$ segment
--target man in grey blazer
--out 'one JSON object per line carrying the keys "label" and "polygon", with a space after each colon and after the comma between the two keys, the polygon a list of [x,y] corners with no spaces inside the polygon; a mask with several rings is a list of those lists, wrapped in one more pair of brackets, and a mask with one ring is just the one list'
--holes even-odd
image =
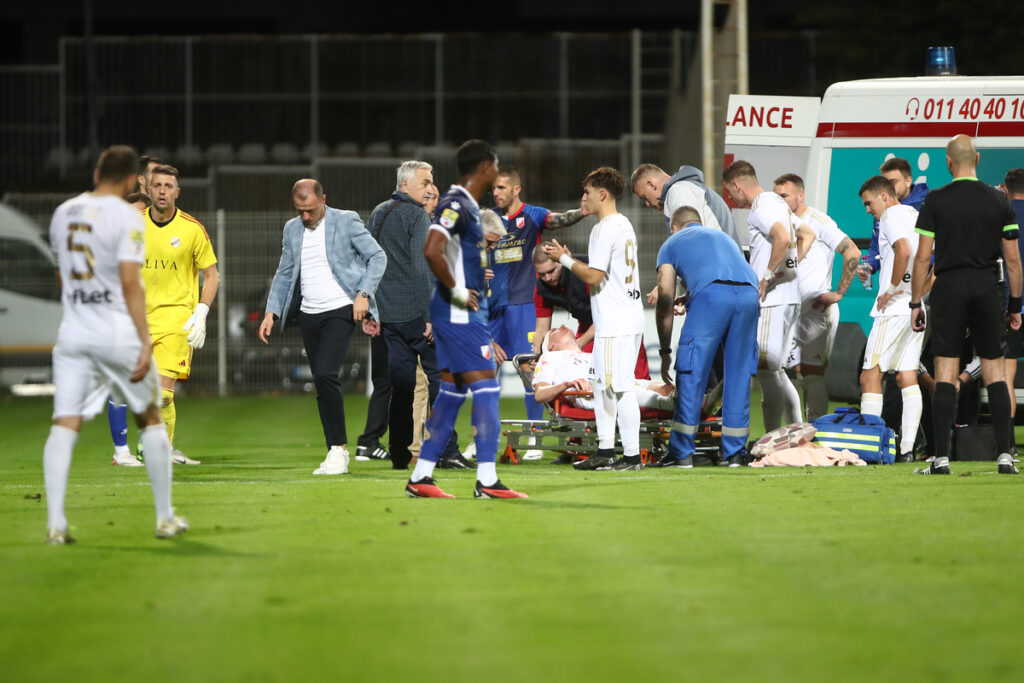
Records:
{"label": "man in grey blazer", "polygon": [[328,450],[327,456],[313,474],[347,474],[349,462],[342,387],[339,376],[355,326],[367,317],[379,319],[374,295],[386,267],[386,255],[366,229],[356,212],[328,208],[322,185],[314,179],[302,179],[293,185],[292,200],[298,216],[285,223],[281,259],[270,290],[264,319],[258,331],[260,340],[267,344],[275,321],[281,319],[283,327],[296,313],[317,393],[318,408]]}

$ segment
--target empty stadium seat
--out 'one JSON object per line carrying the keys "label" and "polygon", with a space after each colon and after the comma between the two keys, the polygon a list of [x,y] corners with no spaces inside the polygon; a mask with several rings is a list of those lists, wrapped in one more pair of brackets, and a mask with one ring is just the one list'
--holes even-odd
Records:
{"label": "empty stadium seat", "polygon": [[358,148],[358,144],[354,142],[341,142],[336,145],[334,149],[334,155],[341,157],[351,157],[358,156],[359,149]]}
{"label": "empty stadium seat", "polygon": [[364,151],[364,155],[368,157],[388,157],[392,156],[392,145],[388,142],[379,141],[370,143],[367,145]]}
{"label": "empty stadium seat", "polygon": [[309,142],[303,148],[301,154],[302,159],[308,161],[320,157],[325,156],[330,152],[326,144],[319,142]]}
{"label": "empty stadium seat", "polygon": [[417,143],[408,141],[400,144],[397,149],[397,155],[403,159],[414,159],[418,158],[418,151],[421,146]]}
{"label": "empty stadium seat", "polygon": [[238,154],[238,162],[244,164],[264,164],[267,160],[267,151],[265,146],[261,143],[245,143],[239,147]]}
{"label": "empty stadium seat", "polygon": [[207,163],[212,165],[219,164],[228,164],[233,163],[235,159],[234,150],[232,145],[225,143],[217,143],[208,147],[206,154]]}
{"label": "empty stadium seat", "polygon": [[203,156],[199,146],[192,144],[182,144],[177,149],[173,157],[173,162],[178,165],[184,167],[190,167],[201,166],[203,163]]}
{"label": "empty stadium seat", "polygon": [[291,164],[298,163],[300,159],[299,151],[296,145],[289,142],[279,142],[272,145],[270,152],[270,158],[272,163],[281,164]]}

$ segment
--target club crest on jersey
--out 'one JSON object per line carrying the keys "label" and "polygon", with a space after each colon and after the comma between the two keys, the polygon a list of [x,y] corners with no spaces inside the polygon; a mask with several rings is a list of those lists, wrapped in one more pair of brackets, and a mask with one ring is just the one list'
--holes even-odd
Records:
{"label": "club crest on jersey", "polygon": [[181,242],[180,238],[176,236],[175,236],[170,239],[170,244],[173,248],[177,248],[180,246]]}
{"label": "club crest on jersey", "polygon": [[516,218],[516,227],[519,228],[523,228],[525,225],[525,218],[521,216],[520,216]]}
{"label": "club crest on jersey", "polygon": [[[458,211],[451,208],[445,208],[442,213],[439,222],[445,229],[453,227],[458,220],[459,216]],[[457,208],[457,204],[453,202],[452,206]]]}
{"label": "club crest on jersey", "polygon": [[481,354],[484,359],[490,360],[492,357],[492,352],[491,347],[488,343],[488,345],[482,345],[480,348]]}

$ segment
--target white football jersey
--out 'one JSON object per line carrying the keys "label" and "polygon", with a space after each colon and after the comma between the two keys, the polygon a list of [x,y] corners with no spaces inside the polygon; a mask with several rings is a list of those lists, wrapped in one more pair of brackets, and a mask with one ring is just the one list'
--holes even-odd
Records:
{"label": "white football jersey", "polygon": [[803,301],[831,291],[836,248],[848,237],[838,227],[834,220],[824,213],[812,207],[807,207],[803,216],[798,217],[793,213],[793,222],[794,230],[802,224],[806,224],[815,234],[815,240],[798,267],[798,279],[800,291]]}
{"label": "white football jersey", "polygon": [[906,239],[910,245],[911,253],[905,271],[900,278],[899,290],[889,301],[884,311],[878,312],[877,298],[871,312],[871,317],[885,317],[910,314],[909,304],[910,300],[912,268],[918,245],[918,235],[915,231],[918,211],[911,206],[901,204],[897,204],[886,209],[881,216],[879,222],[879,256],[881,263],[880,273],[878,282],[880,294],[884,293],[892,281],[895,256],[893,246],[899,239]]}
{"label": "white football jersey", "polygon": [[66,338],[86,343],[91,341],[111,345],[128,336],[137,341],[138,335],[124,301],[119,266],[121,262],[143,263],[145,251],[143,218],[140,213],[121,198],[107,195],[99,196],[87,192],[65,202],[54,212],[50,228],[50,243],[58,261],[62,285],[62,319],[57,339]]}
{"label": "white football jersey", "polygon": [[592,362],[592,354],[577,350],[546,351],[541,357],[534,372],[533,379],[534,387],[539,383],[554,385],[570,381],[587,379]]}
{"label": "white football jersey", "polygon": [[765,191],[754,198],[748,218],[750,253],[750,263],[759,280],[764,278],[771,255],[772,245],[770,237],[772,224],[781,223],[789,232],[789,241],[785,255],[773,281],[769,284],[765,300],[760,303],[762,307],[769,306],[800,303],[800,294],[797,276],[797,260],[796,239],[790,211],[784,200],[773,192]]}
{"label": "white football jersey", "polygon": [[636,236],[632,225],[624,215],[616,213],[601,220],[593,227],[590,238],[588,254],[590,267],[603,271],[606,276],[599,285],[590,287],[592,313],[597,337],[609,337],[642,334],[644,327],[643,303],[637,266],[638,253]]}

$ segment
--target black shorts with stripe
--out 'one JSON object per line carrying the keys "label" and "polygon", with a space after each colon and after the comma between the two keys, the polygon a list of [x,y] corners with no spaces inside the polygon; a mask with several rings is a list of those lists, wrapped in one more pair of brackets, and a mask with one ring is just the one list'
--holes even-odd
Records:
{"label": "black shorts with stripe", "polygon": [[969,330],[977,355],[985,360],[1003,357],[1006,326],[1003,287],[993,271],[963,268],[945,272],[937,277],[930,296],[931,346],[934,356],[959,358],[962,352],[965,332]]}

